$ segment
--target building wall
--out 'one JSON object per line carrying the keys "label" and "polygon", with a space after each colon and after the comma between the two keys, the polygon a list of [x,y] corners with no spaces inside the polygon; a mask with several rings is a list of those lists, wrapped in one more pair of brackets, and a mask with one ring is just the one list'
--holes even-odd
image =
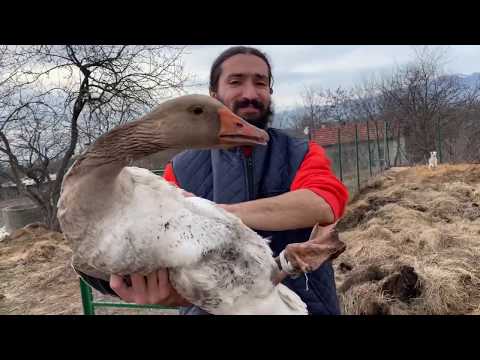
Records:
{"label": "building wall", "polygon": [[3,187],[1,188],[0,189],[0,201],[13,199],[19,197],[20,195],[16,187]]}
{"label": "building wall", "polygon": [[[17,198],[24,195],[20,194],[16,186],[9,186],[7,187],[0,187],[0,201],[4,200],[8,200]],[[46,183],[41,185],[41,190],[44,190],[47,185]],[[32,186],[34,185],[30,186],[28,187],[34,187]]]}

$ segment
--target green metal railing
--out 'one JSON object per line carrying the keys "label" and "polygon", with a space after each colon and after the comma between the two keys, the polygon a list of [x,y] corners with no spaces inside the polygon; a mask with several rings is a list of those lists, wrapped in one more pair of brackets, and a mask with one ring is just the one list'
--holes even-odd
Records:
{"label": "green metal railing", "polygon": [[165,169],[160,169],[158,170],[150,170],[155,174],[161,176],[163,176],[164,170]]}
{"label": "green metal railing", "polygon": [[145,305],[133,304],[122,302],[115,302],[99,300],[95,301],[93,294],[92,289],[84,280],[80,278],[80,287],[82,303],[84,315],[95,315],[95,309],[100,307],[107,308],[123,308],[146,309],[171,310],[177,310],[177,307],[171,307],[160,305]]}

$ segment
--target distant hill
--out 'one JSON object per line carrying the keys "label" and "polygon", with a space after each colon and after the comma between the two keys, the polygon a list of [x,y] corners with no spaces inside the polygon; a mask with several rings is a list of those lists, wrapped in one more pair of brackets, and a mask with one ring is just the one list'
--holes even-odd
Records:
{"label": "distant hill", "polygon": [[479,85],[480,83],[480,73],[473,73],[469,75],[461,74],[454,74],[449,76],[451,76],[458,77],[464,85],[469,86],[467,87],[473,88]]}

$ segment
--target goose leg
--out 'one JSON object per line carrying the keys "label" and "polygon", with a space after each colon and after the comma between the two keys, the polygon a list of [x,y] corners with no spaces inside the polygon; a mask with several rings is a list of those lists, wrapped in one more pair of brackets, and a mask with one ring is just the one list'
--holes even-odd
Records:
{"label": "goose leg", "polygon": [[297,276],[303,273],[311,272],[319,268],[325,262],[336,258],[346,249],[346,245],[340,241],[335,223],[324,227],[321,227],[317,224],[312,231],[309,241],[289,244],[275,260],[281,270],[274,278],[273,281],[276,285],[288,276]]}

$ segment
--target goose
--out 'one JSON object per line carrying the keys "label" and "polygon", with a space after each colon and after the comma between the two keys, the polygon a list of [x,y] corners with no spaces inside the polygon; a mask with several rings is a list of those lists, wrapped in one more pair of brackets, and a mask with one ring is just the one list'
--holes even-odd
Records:
{"label": "goose", "polygon": [[85,274],[108,281],[111,273],[126,276],[135,273],[147,274],[162,268],[169,269],[169,280],[177,292],[191,303],[214,315],[237,314],[308,314],[307,307],[300,297],[280,282],[287,276],[295,276],[315,269],[325,260],[336,257],[343,249],[333,227],[315,228],[309,241],[297,244],[290,244],[278,258],[274,258],[267,240],[248,227],[237,217],[203,198],[185,196],[182,190],[146,169],[131,166],[133,161],[160,151],[180,152],[186,149],[226,149],[242,145],[265,146],[269,139],[265,131],[255,127],[234,114],[218,100],[206,95],[184,95],[164,102],[141,118],[118,127],[99,137],[71,166],[63,179],[58,205],[58,218],[62,232],[73,250],[72,265]]}

